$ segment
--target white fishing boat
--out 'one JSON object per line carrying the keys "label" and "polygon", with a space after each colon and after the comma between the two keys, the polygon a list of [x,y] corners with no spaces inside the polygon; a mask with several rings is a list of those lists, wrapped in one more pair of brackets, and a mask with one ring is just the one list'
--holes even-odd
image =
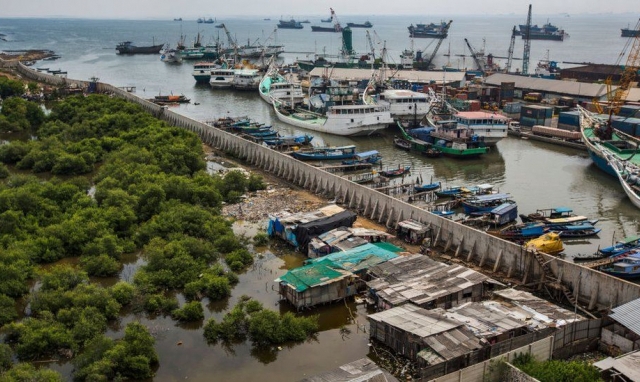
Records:
{"label": "white fishing boat", "polygon": [[614,171],[624,191],[631,201],[636,207],[640,208],[640,167],[631,162],[626,161],[620,158],[613,153],[605,149],[604,148],[601,152],[606,159],[609,165]]}
{"label": "white fishing boat", "polygon": [[209,83],[211,78],[211,74],[212,70],[214,70],[220,66],[213,62],[199,62],[194,65],[192,74],[197,83]]}
{"label": "white fishing boat", "polygon": [[431,107],[430,98],[427,94],[403,89],[386,89],[375,96],[376,102],[380,104],[385,104],[389,105],[391,114],[394,119],[415,117],[419,120],[428,113]]}
{"label": "white fishing boat", "polygon": [[322,114],[299,108],[292,109],[286,106],[279,100],[273,98],[273,104],[276,115],[279,120],[290,125],[310,130],[343,136],[363,136],[370,135],[385,128],[394,122],[389,111],[388,107],[381,105],[343,105],[329,106],[325,114]]}
{"label": "white fishing boat", "polygon": [[211,69],[211,73],[209,82],[211,87],[217,89],[228,88],[232,88],[235,75],[235,70],[231,68],[217,68],[212,70]]}
{"label": "white fishing boat", "polygon": [[162,53],[160,58],[162,62],[169,63],[180,63],[182,62],[182,58],[180,55],[179,51],[178,51],[174,49],[168,49],[163,52]]}
{"label": "white fishing boat", "polygon": [[259,94],[264,101],[270,104],[272,103],[272,99],[277,99],[293,105],[302,104],[304,100],[304,94],[301,88],[300,84],[295,84],[289,81],[282,75],[278,71],[277,67],[271,67],[263,77],[259,85]]}
{"label": "white fishing boat", "polygon": [[259,86],[262,77],[258,69],[241,69],[235,71],[234,77],[232,83],[232,87],[237,90],[257,90]]}

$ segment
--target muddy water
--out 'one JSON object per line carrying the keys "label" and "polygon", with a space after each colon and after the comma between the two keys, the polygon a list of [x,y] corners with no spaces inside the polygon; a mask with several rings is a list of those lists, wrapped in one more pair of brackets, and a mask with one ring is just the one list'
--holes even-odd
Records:
{"label": "muddy water", "polygon": [[[365,306],[352,303],[336,303],[300,313],[306,315],[319,315],[320,331],[314,338],[302,343],[290,343],[274,349],[256,349],[249,341],[231,344],[207,344],[203,336],[203,325],[210,317],[220,321],[225,313],[234,306],[241,295],[248,295],[262,303],[266,308],[280,312],[293,311],[287,301],[280,301],[275,280],[289,269],[300,266],[305,258],[302,254],[294,252],[283,243],[274,240],[265,247],[256,248],[255,264],[239,276],[239,282],[233,290],[231,298],[214,302],[204,299],[205,321],[185,325],[177,323],[169,317],[159,316],[153,317],[143,314],[126,313],[115,323],[110,326],[107,335],[113,338],[120,338],[127,323],[137,321],[147,326],[156,339],[155,348],[161,360],[154,381],[176,381],[180,380],[201,381],[295,381],[339,366],[367,355],[369,350]],[[145,262],[137,255],[129,255],[123,259],[124,266],[118,277],[99,279],[100,284],[110,286],[120,280],[132,281],[133,274]],[[251,238],[263,228],[264,224],[236,222],[233,228],[237,235]],[[60,371],[67,379],[71,379],[73,367],[69,362],[49,364],[52,369]],[[185,300],[178,294],[181,305]]]}

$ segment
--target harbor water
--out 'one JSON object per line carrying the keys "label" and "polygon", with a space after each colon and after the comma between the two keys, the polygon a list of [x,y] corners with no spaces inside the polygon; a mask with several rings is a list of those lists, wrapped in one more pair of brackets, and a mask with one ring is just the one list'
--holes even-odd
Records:
{"label": "harbor water", "polygon": [[[404,182],[424,182],[441,181],[444,186],[490,183],[501,191],[514,195],[520,213],[533,212],[537,209],[562,206],[571,207],[577,213],[599,221],[600,234],[596,237],[565,242],[567,257],[595,252],[598,248],[639,232],[640,211],[627,199],[617,180],[597,169],[592,163],[586,152],[512,137],[505,138],[484,157],[470,160],[425,157],[393,148],[393,137],[400,132],[391,127],[377,136],[350,138],[313,133],[315,145],[357,145],[358,151],[377,150],[382,153],[382,169],[412,165],[411,175]],[[62,57],[57,60],[37,62],[34,66],[67,71],[69,78],[88,80],[91,76],[116,86],[134,87],[138,97],[151,98],[156,95],[185,94],[192,102],[171,108],[176,112],[200,120],[208,120],[226,116],[248,116],[260,122],[273,125],[284,134],[309,133],[280,123],[271,108],[256,93],[213,90],[208,85],[196,85],[191,74],[192,62],[186,61],[179,65],[162,63],[158,55],[116,56],[115,47],[118,42],[130,40],[139,45],[165,42],[174,46],[182,33],[192,40],[199,31],[205,44],[217,38],[226,43],[227,37],[222,29],[190,20],[179,22],[168,20],[112,20],[0,19],[0,33],[6,36],[0,43],[0,50],[49,49]],[[164,382],[187,378],[195,381],[218,380],[268,381],[297,380],[366,356],[369,352],[365,310],[362,306],[341,303],[309,312],[320,315],[321,331],[314,340],[277,349],[254,349],[250,343],[206,345],[202,333],[202,325],[178,325],[168,317],[124,316],[109,332],[117,338],[128,321],[139,320],[152,329],[161,362],[155,378]],[[463,39],[468,38],[473,47],[498,56],[506,56],[513,25],[526,22],[526,10],[524,6],[513,15],[364,17],[340,17],[342,23],[372,21],[371,32],[377,52],[386,44],[390,62],[399,62],[399,53],[411,45],[407,29],[410,24],[436,22],[453,19],[449,36],[441,46],[436,64],[459,68],[474,67]],[[635,22],[639,15],[538,15],[533,14],[533,22],[542,25],[548,20],[571,35],[564,41],[531,41],[531,67],[546,56],[564,66],[573,65],[564,62],[586,62],[615,64],[626,40],[620,37],[620,28]],[[301,255],[273,250],[265,253],[248,272],[242,275],[231,300],[205,305],[207,317],[221,318],[242,294],[252,295],[270,309],[285,311],[290,307],[279,303],[274,280],[288,269],[301,264]],[[284,63],[291,63],[297,58],[311,58],[314,52],[337,54],[342,44],[339,33],[312,33],[308,25],[303,30],[278,30],[271,42],[285,45]],[[273,33],[277,20],[221,19],[238,43],[264,41]],[[354,50],[365,53],[369,50],[364,29],[354,29]],[[434,39],[414,39],[414,49],[430,52],[437,43]],[[65,363],[51,366],[70,376],[72,365]],[[517,36],[514,58],[522,57],[523,41]],[[141,262],[133,256],[127,268],[129,276]],[[311,25],[320,25],[320,16],[310,17]]]}

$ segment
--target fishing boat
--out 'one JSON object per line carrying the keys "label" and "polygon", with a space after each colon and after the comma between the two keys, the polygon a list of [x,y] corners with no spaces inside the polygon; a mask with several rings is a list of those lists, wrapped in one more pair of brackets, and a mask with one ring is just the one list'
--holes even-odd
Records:
{"label": "fishing boat", "polygon": [[381,106],[373,105],[341,105],[329,106],[324,114],[318,113],[300,108],[293,108],[289,107],[280,101],[274,99],[273,106],[277,117],[280,121],[290,125],[310,130],[344,136],[364,136],[372,134],[387,127],[393,120],[388,110]]}
{"label": "fishing boat", "polygon": [[368,21],[363,22],[365,23],[347,23],[347,26],[351,28],[370,28],[374,25],[370,22]]}
{"label": "fishing boat", "polygon": [[235,69],[229,68],[216,68],[211,70],[209,83],[212,88],[217,89],[223,89],[232,88],[235,75]]}
{"label": "fishing boat", "polygon": [[449,186],[436,192],[436,194],[440,197],[455,197],[461,194],[462,187],[458,186]]}
{"label": "fishing boat", "polygon": [[508,200],[503,203],[495,207],[488,211],[484,211],[472,212],[463,223],[482,224],[495,226],[495,227],[504,225],[512,222],[517,219],[517,205],[514,201]]}
{"label": "fishing boat", "polygon": [[396,147],[407,151],[411,149],[411,142],[407,140],[398,137],[394,137],[393,142]]}
{"label": "fishing boat", "polygon": [[540,223],[532,222],[527,223],[513,224],[509,226],[496,231],[487,231],[488,233],[499,237],[507,240],[518,241],[525,239],[529,239],[539,237],[548,231],[544,224]]}
{"label": "fishing boat", "polygon": [[489,212],[496,207],[512,200],[511,194],[501,193],[496,194],[480,195],[475,195],[471,197],[465,198],[461,203],[464,209],[464,213],[469,215],[475,212]]}
{"label": "fishing boat", "polygon": [[284,76],[280,74],[278,68],[272,65],[267,71],[261,80],[258,88],[260,96],[267,103],[272,104],[272,99],[277,99],[284,103],[289,103],[289,106],[294,105],[299,105],[303,103],[305,96],[300,85],[288,81]]}
{"label": "fishing boat", "polygon": [[638,251],[634,251],[633,253],[610,265],[605,267],[599,268],[600,271],[619,278],[632,280],[640,278],[640,254]]}
{"label": "fishing boat", "polygon": [[284,20],[280,19],[277,28],[282,29],[303,29],[304,27],[301,22],[299,22],[294,19],[286,20]]}
{"label": "fishing boat", "polygon": [[601,257],[608,257],[617,255],[623,253],[640,246],[640,236],[631,236],[623,239],[611,246],[599,249],[598,253],[602,255]]}
{"label": "fishing boat", "polygon": [[[411,124],[405,121],[398,120],[397,124],[403,134],[403,138],[411,142],[411,149],[416,151],[423,152],[434,148],[442,153],[441,155],[462,159],[467,158],[476,158],[487,153],[488,149],[483,140],[475,135],[467,129],[457,127],[456,121],[438,121],[436,127],[432,127],[419,125],[410,129]],[[408,132],[404,129],[408,127]]]}
{"label": "fishing boat", "polygon": [[415,185],[413,190],[417,193],[430,191],[434,191],[440,188],[441,184],[441,182],[431,182],[433,183],[419,185]]}
{"label": "fishing boat", "polygon": [[219,67],[219,65],[213,62],[198,62],[194,64],[192,75],[197,83],[203,83],[205,84],[210,82],[211,76],[212,71]]}
{"label": "fishing boat", "polygon": [[369,183],[374,182],[381,177],[380,176],[380,175],[377,171],[373,170],[371,171],[362,173],[354,174],[343,176],[343,178],[356,183],[361,184]]}
{"label": "fishing boat", "polygon": [[169,63],[181,63],[182,59],[178,51],[174,49],[167,49],[161,54],[160,59],[162,62]]}
{"label": "fishing boat", "polygon": [[233,79],[232,84],[232,88],[238,90],[245,90],[249,91],[258,89],[262,77],[258,69],[241,69],[239,70],[235,70]]}
{"label": "fishing boat", "polygon": [[149,101],[159,104],[163,105],[168,104],[185,103],[189,103],[190,99],[183,95],[159,95],[157,96],[156,96],[152,99]]}
{"label": "fishing boat", "polygon": [[483,140],[486,145],[490,146],[494,146],[501,140],[506,137],[508,132],[509,118],[506,117],[500,114],[482,111],[474,111],[464,112],[462,111],[452,115],[453,120],[457,121],[457,126],[468,129],[476,136]]}
{"label": "fishing boat", "polygon": [[297,135],[279,136],[273,139],[267,139],[263,142],[270,146],[289,146],[306,145],[310,144],[314,137],[310,135],[306,134]]}
{"label": "fishing boat", "polygon": [[560,237],[557,233],[553,232],[549,232],[544,234],[538,238],[530,240],[525,243],[525,248],[528,250],[534,250],[545,253],[551,255],[556,255],[560,253],[564,250],[564,246]]}
{"label": "fishing boat", "polygon": [[551,226],[548,228],[558,233],[562,238],[579,238],[593,236],[597,235],[601,230],[600,228],[596,228],[592,225],[587,223],[583,223],[579,224],[575,224],[561,225]]}
{"label": "fishing boat", "polygon": [[148,46],[136,46],[130,41],[125,41],[117,44],[116,48],[115,48],[118,54],[159,54],[165,44],[154,45]]}
{"label": "fishing boat", "polygon": [[394,177],[403,176],[410,172],[411,167],[410,165],[402,167],[400,165],[397,169],[389,170],[384,170],[380,171],[381,176],[390,177],[388,178]]}
{"label": "fishing boat", "polygon": [[448,36],[448,31],[447,22],[443,21],[439,24],[432,23],[426,24],[416,24],[415,27],[412,23],[408,28],[410,37],[421,38],[434,38],[443,39]]}
{"label": "fishing boat", "polygon": [[430,101],[429,103],[430,98],[427,94],[414,91],[407,89],[386,89],[375,95],[374,99],[376,103],[388,105],[392,116],[395,119],[411,117],[415,119],[421,119],[428,113],[431,108]]}
{"label": "fishing boat", "polygon": [[336,160],[349,159],[353,158],[356,153],[356,145],[348,145],[346,146],[335,146],[315,147],[310,150],[301,150],[293,151],[291,154],[294,158],[305,161],[326,160]]}
{"label": "fishing boat", "polygon": [[615,154],[606,150],[603,150],[603,154],[609,165],[614,171],[625,193],[634,205],[638,208],[640,208],[640,167],[633,163],[615,156]]}
{"label": "fishing boat", "polygon": [[[549,219],[568,218],[572,218],[578,216],[573,213],[573,211],[571,208],[563,207],[554,207],[556,208],[538,209],[537,208],[536,212],[528,214],[521,214],[520,217],[522,222],[537,221],[546,221]],[[588,220],[585,216],[582,220]]]}
{"label": "fishing boat", "polygon": [[378,163],[382,160],[382,156],[380,154],[377,150],[371,150],[366,152],[354,153],[353,159],[341,161],[343,165],[348,165],[360,163],[369,163],[374,164]]}

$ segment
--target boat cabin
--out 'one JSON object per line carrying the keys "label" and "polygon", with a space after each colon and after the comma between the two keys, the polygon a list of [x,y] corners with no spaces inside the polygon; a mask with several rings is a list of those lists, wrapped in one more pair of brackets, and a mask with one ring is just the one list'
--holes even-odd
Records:
{"label": "boat cabin", "polygon": [[429,97],[427,94],[403,89],[387,89],[380,93],[377,98],[378,103],[389,105],[392,117],[397,118],[418,116],[420,118],[429,112],[430,106]]}

